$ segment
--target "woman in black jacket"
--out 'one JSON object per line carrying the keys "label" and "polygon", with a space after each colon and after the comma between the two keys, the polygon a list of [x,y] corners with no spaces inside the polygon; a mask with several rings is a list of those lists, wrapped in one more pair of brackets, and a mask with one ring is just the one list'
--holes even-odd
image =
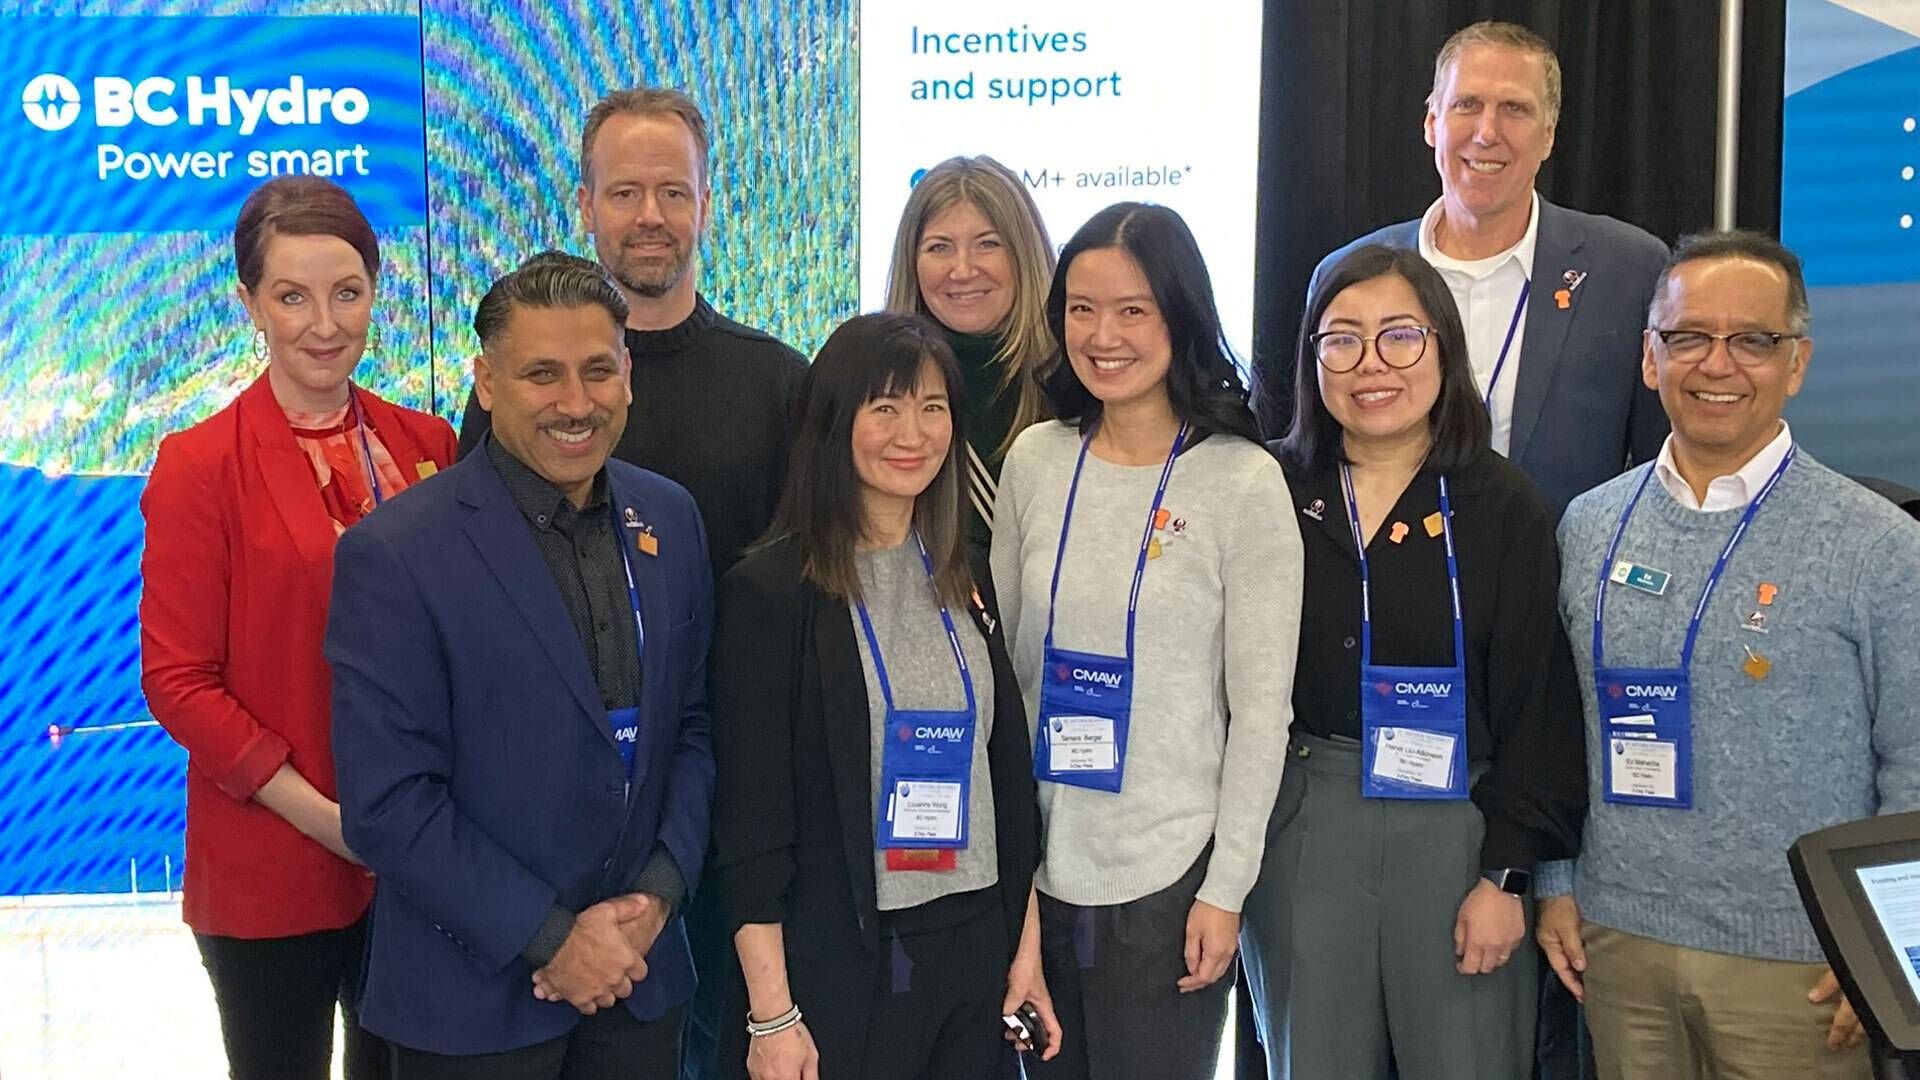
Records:
{"label": "woman in black jacket", "polygon": [[733,1001],[720,1060],[758,1080],[991,1076],[1004,1049],[1001,1016],[1032,1004],[1053,1047],[1060,1041],[1040,969],[1031,879],[1038,857],[1038,823],[1024,710],[983,571],[968,566],[964,551],[962,394],[955,358],[937,329],[914,315],[866,315],[836,329],[805,376],[786,490],[767,540],[720,583],[711,669],[718,782],[715,871],[745,977],[746,999]]}
{"label": "woman in black jacket", "polygon": [[1292,431],[1278,445],[1302,534],[1305,572],[1288,761],[1268,830],[1261,875],[1245,905],[1243,959],[1274,1080],[1386,1080],[1391,1064],[1405,1080],[1526,1080],[1534,1057],[1536,954],[1526,936],[1530,879],[1536,864],[1576,853],[1587,797],[1582,719],[1572,655],[1558,615],[1559,567],[1553,520],[1524,472],[1489,448],[1490,424],[1455,303],[1442,276],[1415,252],[1373,245],[1357,249],[1330,269],[1313,296],[1299,337]]}

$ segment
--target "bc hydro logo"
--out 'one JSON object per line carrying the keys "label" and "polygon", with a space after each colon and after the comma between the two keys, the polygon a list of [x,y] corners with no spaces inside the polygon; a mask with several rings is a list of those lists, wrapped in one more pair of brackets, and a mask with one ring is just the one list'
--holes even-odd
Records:
{"label": "bc hydro logo", "polygon": [[0,219],[0,235],[229,230],[244,198],[268,178],[289,175],[324,176],[345,185],[378,230],[420,225],[426,218],[423,70],[419,16],[318,15],[310,16],[157,16],[83,17],[0,16],[0,88],[19,97],[19,112],[0,113],[0,138],[12,138],[16,149],[0,156],[0,189],[9,192],[11,212]]}
{"label": "bc hydro logo", "polygon": [[[93,120],[96,128],[170,127],[183,122],[191,126],[237,127],[239,135],[252,136],[265,125],[288,127],[330,123],[350,127],[366,121],[373,106],[366,92],[357,87],[311,86],[304,77],[296,73],[277,86],[243,87],[224,75],[208,78],[190,74],[183,81],[157,75],[139,77],[97,76],[92,81]],[[79,90],[71,80],[56,74],[41,74],[29,82],[21,98],[28,120],[44,131],[59,131],[71,126],[81,113]]]}
{"label": "bc hydro logo", "polygon": [[29,80],[22,93],[22,107],[28,121],[43,131],[57,131],[67,128],[79,117],[82,106],[78,89],[72,81],[58,74],[43,73]]}

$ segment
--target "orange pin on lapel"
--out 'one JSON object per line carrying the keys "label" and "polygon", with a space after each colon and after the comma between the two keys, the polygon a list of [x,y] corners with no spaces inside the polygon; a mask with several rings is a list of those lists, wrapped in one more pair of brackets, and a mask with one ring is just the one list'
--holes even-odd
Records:
{"label": "orange pin on lapel", "polygon": [[1409,533],[1409,527],[1403,522],[1396,521],[1392,525],[1389,536],[1389,541],[1395,544],[1400,544]]}
{"label": "orange pin on lapel", "polygon": [[1161,541],[1156,537],[1150,539],[1147,550],[1147,558],[1150,560],[1159,558],[1162,552]]}
{"label": "orange pin on lapel", "polygon": [[1778,587],[1774,584],[1764,582],[1758,585],[1757,600],[1761,606],[1770,606],[1778,592]]}
{"label": "orange pin on lapel", "polygon": [[1436,511],[1423,519],[1423,525],[1428,536],[1433,539],[1441,536],[1444,530],[1444,523],[1440,512]]}
{"label": "orange pin on lapel", "polygon": [[1771,661],[1761,654],[1757,653],[1749,646],[1744,646],[1748,658],[1742,666],[1745,673],[1756,681],[1764,680],[1771,671]]}
{"label": "orange pin on lapel", "polygon": [[657,537],[650,527],[636,534],[636,547],[642,553],[649,556],[658,556],[659,546]]}
{"label": "orange pin on lapel", "polygon": [[437,474],[438,468],[437,464],[430,460],[420,461],[416,466],[416,471],[418,479],[423,480],[431,477]]}
{"label": "orange pin on lapel", "polygon": [[1165,528],[1171,519],[1171,514],[1169,510],[1165,508],[1160,508],[1155,511],[1153,527],[1156,531]]}
{"label": "orange pin on lapel", "polygon": [[1565,287],[1556,291],[1554,297],[1558,309],[1565,310],[1570,308],[1573,291],[1579,288],[1587,276],[1585,271],[1569,269],[1564,272],[1562,277]]}

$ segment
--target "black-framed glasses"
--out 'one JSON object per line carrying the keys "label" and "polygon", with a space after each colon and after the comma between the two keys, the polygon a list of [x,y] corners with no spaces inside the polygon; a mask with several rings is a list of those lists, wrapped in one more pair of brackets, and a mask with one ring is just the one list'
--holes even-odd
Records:
{"label": "black-framed glasses", "polygon": [[1398,325],[1383,329],[1371,338],[1350,331],[1338,330],[1317,332],[1309,337],[1309,343],[1319,364],[1330,373],[1343,373],[1353,370],[1361,363],[1369,340],[1382,362],[1391,368],[1404,369],[1413,366],[1424,356],[1429,338],[1435,331],[1434,327],[1423,325]]}
{"label": "black-framed glasses", "polygon": [[1751,367],[1763,365],[1779,357],[1782,343],[1804,339],[1804,334],[1751,330],[1720,334],[1678,329],[1655,329],[1651,332],[1660,340],[1669,358],[1677,362],[1691,364],[1703,362],[1710,354],[1715,342],[1725,342],[1729,355],[1738,364]]}

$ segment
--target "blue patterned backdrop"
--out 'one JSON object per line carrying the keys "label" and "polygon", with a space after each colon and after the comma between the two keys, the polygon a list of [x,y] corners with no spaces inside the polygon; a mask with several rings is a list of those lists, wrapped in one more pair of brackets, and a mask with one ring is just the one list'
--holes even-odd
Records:
{"label": "blue patterned backdrop", "polygon": [[1914,422],[1920,395],[1920,369],[1914,344],[1920,341],[1920,108],[1920,0],[1871,6],[1852,0],[1790,0],[1783,119],[1781,237],[1804,259],[1816,348],[1804,388],[1785,411],[1797,440],[1816,448],[1822,461],[1849,474],[1879,476],[1920,489],[1920,429]]}
{"label": "blue patterned backdrop", "polygon": [[[456,420],[467,391],[470,310],[490,279],[536,249],[555,246],[591,254],[573,208],[581,115],[606,90],[647,82],[684,87],[706,107],[714,134],[714,215],[704,252],[704,289],[722,310],[810,352],[857,305],[857,80],[855,10],[849,0],[584,2],[383,2],[0,3],[0,41],[11,17],[169,15],[420,14],[425,81],[429,227],[382,231],[383,272],[376,314],[378,338],[358,376],[378,392]],[[229,235],[216,231],[0,237],[0,609],[0,895],[128,891],[134,874],[143,892],[180,879],[185,754],[153,727],[48,740],[49,725],[120,725],[148,717],[138,686],[139,493],[160,437],[217,411],[256,374],[248,325],[234,297]],[[7,87],[0,108],[13,109],[20,87]]]}

